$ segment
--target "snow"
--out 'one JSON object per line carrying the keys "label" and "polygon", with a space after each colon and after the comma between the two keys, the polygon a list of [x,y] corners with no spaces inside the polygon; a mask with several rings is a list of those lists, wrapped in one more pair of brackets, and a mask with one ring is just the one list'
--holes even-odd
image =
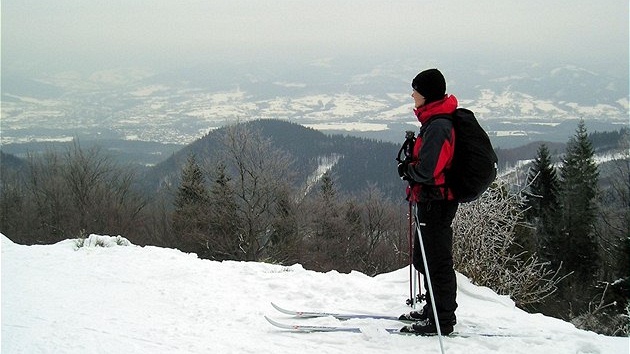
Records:
{"label": "snow", "polygon": [[[272,309],[270,301],[291,309],[399,314],[410,310],[404,303],[408,292],[408,268],[372,277],[356,272],[341,274],[334,271],[323,273],[306,270],[301,265],[285,266],[253,262],[209,261],[172,249],[126,245],[125,238],[93,235],[78,249],[76,240],[68,240],[52,245],[26,246],[15,244],[2,234],[2,353],[363,353],[420,353],[440,353],[438,338],[390,335],[383,328],[401,326],[395,321],[362,319],[342,322],[330,317],[314,319],[293,319]],[[529,314],[517,308],[509,298],[472,284],[463,276],[458,274],[458,329],[500,333],[515,333],[518,337],[444,337],[445,353],[573,353],[629,353],[629,339],[603,336],[577,329],[568,323],[538,314]],[[292,333],[273,327],[263,318],[265,314],[279,321],[361,327],[362,333]]]}
{"label": "snow", "polygon": [[318,166],[314,173],[309,176],[307,180],[306,187],[304,193],[306,195],[326,173],[332,169],[339,161],[344,155],[334,153],[328,156],[318,156]]}
{"label": "snow", "polygon": [[371,123],[350,122],[346,123],[332,123],[310,124],[303,124],[303,126],[317,130],[333,130],[354,131],[369,132],[380,131],[384,131],[388,128],[387,124]]}

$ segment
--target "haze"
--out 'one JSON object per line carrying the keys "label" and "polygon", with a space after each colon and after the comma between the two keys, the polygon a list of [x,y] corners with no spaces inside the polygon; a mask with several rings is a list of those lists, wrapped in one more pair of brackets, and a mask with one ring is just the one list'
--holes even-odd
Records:
{"label": "haze", "polygon": [[597,1],[593,0],[530,1],[462,0],[431,1],[379,0],[285,0],[267,1],[245,0],[185,0],[181,1],[159,0],[3,0],[2,5],[2,70],[41,73],[60,70],[97,70],[123,66],[140,67],[185,67],[209,62],[273,60],[311,60],[342,55],[357,57],[387,57],[422,56],[436,61],[464,53],[498,60],[519,58],[607,66],[610,70],[628,72],[628,0]]}

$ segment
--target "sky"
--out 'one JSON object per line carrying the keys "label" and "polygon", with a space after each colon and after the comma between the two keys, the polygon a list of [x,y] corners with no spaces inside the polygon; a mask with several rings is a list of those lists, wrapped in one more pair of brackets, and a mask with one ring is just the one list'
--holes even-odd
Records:
{"label": "sky", "polygon": [[601,62],[628,66],[628,0],[622,0],[582,0],[532,1],[510,0],[447,0],[439,1],[417,0],[278,0],[272,1],[246,0],[2,0],[2,69],[42,72],[64,69],[106,69],[118,66],[150,67],[159,66],[173,67],[220,61],[253,61],[272,58],[295,59],[310,59],[348,54],[357,57],[421,55],[437,59],[454,53],[471,51],[495,58],[565,59],[574,62]]}
{"label": "sky", "polygon": [[[441,352],[438,338],[388,334],[384,328],[400,329],[404,324],[398,321],[369,319],[338,320],[332,317],[301,319],[283,314],[273,308],[271,302],[292,310],[397,315],[412,310],[404,302],[409,296],[409,270],[405,268],[371,277],[359,272],[345,274],[334,271],[323,273],[307,270],[298,264],[286,266],[266,263],[204,260],[174,249],[134,246],[121,236],[91,235],[78,250],[76,240],[65,240],[53,245],[19,246],[0,233],[2,272],[1,304],[2,308],[1,353],[78,353],[143,353],[162,354],[231,353],[282,354],[413,353],[436,354]],[[572,324],[539,314],[530,314],[518,308],[508,296],[499,296],[488,288],[473,285],[469,279],[458,273],[458,322],[455,329],[461,336],[443,338],[444,352],[474,354],[502,353],[521,354],[568,354],[585,353],[627,354],[630,339],[626,337],[609,337],[577,329]],[[274,327],[263,316],[288,324],[358,327],[361,333],[294,333]],[[479,336],[474,333],[505,335],[496,337]]]}

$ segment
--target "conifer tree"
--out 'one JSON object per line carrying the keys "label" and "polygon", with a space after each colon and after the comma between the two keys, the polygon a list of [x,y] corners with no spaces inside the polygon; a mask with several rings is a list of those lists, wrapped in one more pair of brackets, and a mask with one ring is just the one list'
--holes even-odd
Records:
{"label": "conifer tree", "polygon": [[588,136],[584,121],[580,120],[575,136],[569,140],[560,173],[562,181],[561,198],[563,213],[561,251],[558,256],[564,263],[569,271],[575,271],[575,279],[579,279],[579,282],[586,283],[593,277],[597,266],[597,243],[594,237],[594,227],[597,210],[596,198],[597,194],[598,170],[594,158],[594,150]]}
{"label": "conifer tree", "polygon": [[176,194],[175,203],[175,209],[173,215],[173,230],[182,250],[189,252],[206,252],[199,246],[204,244],[207,238],[208,226],[208,217],[207,219],[209,194],[205,184],[205,178],[194,154],[190,154],[182,171],[181,182]]}
{"label": "conifer tree", "polygon": [[319,271],[328,271],[334,269],[340,270],[345,266],[344,261],[345,249],[343,244],[343,240],[346,235],[346,226],[344,222],[343,206],[338,196],[338,190],[332,175],[328,171],[322,175],[319,184],[318,193],[314,195],[308,207],[308,222],[310,227],[311,235],[306,240],[306,256],[302,261],[307,268]]}
{"label": "conifer tree", "polygon": [[538,150],[537,155],[529,172],[527,182],[529,189],[526,194],[525,205],[527,209],[525,215],[528,221],[532,223],[535,227],[538,241],[537,246],[541,255],[548,260],[555,259],[555,257],[561,250],[557,249],[557,240],[559,236],[559,230],[558,226],[561,218],[561,210],[559,202],[559,192],[560,188],[557,173],[550,156],[549,150],[546,144],[541,144]]}
{"label": "conifer tree", "polygon": [[337,201],[337,192],[335,184],[331,175],[329,171],[326,171],[321,178],[320,195],[322,200],[327,208],[333,208]]}
{"label": "conifer tree", "polygon": [[238,224],[239,220],[237,212],[238,208],[235,199],[231,178],[226,172],[226,165],[220,161],[217,167],[215,180],[210,189],[209,200],[209,233],[210,231],[209,243],[210,253],[209,258],[219,260],[237,259],[239,251]]}
{"label": "conifer tree", "polygon": [[286,192],[280,194],[278,200],[276,207],[275,217],[270,235],[268,241],[268,255],[273,261],[285,264],[293,264],[299,262],[300,244],[300,223],[299,206],[292,197],[291,193],[287,190]]}
{"label": "conifer tree", "polygon": [[316,198],[316,204],[314,212],[317,234],[317,238],[328,239],[338,239],[342,233],[341,227],[342,223],[341,216],[342,208],[337,196],[338,193],[337,188],[330,173],[328,171],[322,175],[319,194]]}

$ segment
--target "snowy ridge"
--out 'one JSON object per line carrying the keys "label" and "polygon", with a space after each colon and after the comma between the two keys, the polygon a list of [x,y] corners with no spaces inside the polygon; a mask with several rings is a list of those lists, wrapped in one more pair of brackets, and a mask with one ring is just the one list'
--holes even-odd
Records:
{"label": "snowy ridge", "polygon": [[318,166],[314,172],[309,176],[307,180],[304,195],[308,194],[312,187],[316,185],[324,175],[324,174],[332,169],[344,155],[334,153],[329,156],[318,156]]}
{"label": "snowy ridge", "polygon": [[[284,266],[253,262],[209,261],[173,249],[119,245],[115,237],[93,235],[109,247],[76,247],[76,240],[67,240],[54,245],[21,246],[2,236],[2,353],[314,353],[408,353],[422,347],[422,353],[440,353],[436,337],[394,336],[382,330],[400,323],[387,320],[362,319],[341,321],[328,317],[301,320],[309,324],[360,327],[362,333],[291,333],[271,326],[262,316],[271,315],[280,320],[288,320],[269,304],[274,301],[296,308],[333,311],[393,314],[397,315],[410,309],[404,305],[407,293],[408,268],[372,277],[356,272],[341,274],[337,272],[320,273],[303,269],[300,265]],[[444,338],[446,353],[572,353],[628,354],[628,338],[614,338],[579,330],[569,323],[537,314],[529,314],[515,307],[510,299],[474,285],[458,273],[458,326],[473,327],[483,332],[518,333],[523,337],[510,338],[498,337]]]}

